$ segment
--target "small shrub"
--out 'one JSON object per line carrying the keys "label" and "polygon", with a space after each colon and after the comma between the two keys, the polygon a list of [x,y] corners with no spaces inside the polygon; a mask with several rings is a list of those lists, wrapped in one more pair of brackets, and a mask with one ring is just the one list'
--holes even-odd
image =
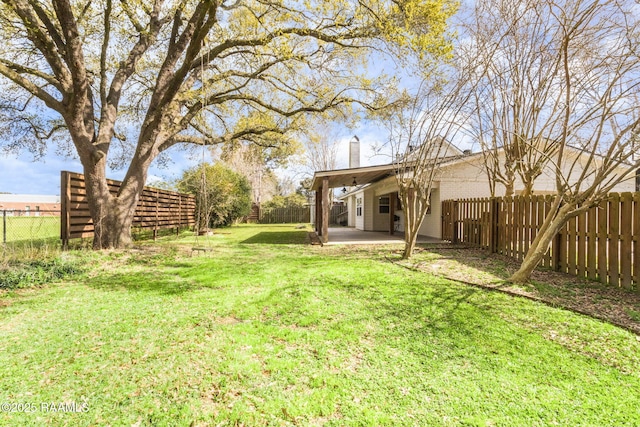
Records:
{"label": "small shrub", "polygon": [[628,316],[634,321],[636,322],[640,322],[640,312],[635,310],[630,309],[626,309],[625,311]]}
{"label": "small shrub", "polygon": [[14,289],[38,286],[52,281],[61,279],[82,272],[83,268],[78,259],[63,259],[59,257],[58,258],[47,260],[35,260],[13,264],[0,268],[0,289]]}

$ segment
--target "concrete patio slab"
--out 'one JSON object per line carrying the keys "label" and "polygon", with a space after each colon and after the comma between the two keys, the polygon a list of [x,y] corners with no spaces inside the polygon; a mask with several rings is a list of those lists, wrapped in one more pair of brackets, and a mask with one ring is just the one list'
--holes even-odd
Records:
{"label": "concrete patio slab", "polygon": [[[348,227],[331,227],[328,231],[328,241],[325,245],[367,244],[402,244],[404,241],[403,233],[396,232],[393,236],[386,232],[363,231]],[[442,240],[425,236],[419,236],[416,243],[442,243]]]}

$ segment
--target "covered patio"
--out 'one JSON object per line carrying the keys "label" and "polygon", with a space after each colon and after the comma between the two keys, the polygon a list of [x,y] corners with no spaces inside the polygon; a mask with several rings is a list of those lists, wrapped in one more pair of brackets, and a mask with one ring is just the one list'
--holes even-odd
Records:
{"label": "covered patio", "polygon": [[[315,230],[321,241],[325,244],[329,242],[329,220],[330,212],[333,201],[330,196],[330,189],[348,186],[360,186],[374,183],[393,175],[395,168],[393,164],[355,168],[327,171],[320,171],[315,173],[311,189],[315,192]],[[389,214],[390,230],[388,233],[378,233],[393,237],[393,214]],[[390,212],[394,212],[394,207],[390,206]],[[335,230],[332,227],[331,232]]]}

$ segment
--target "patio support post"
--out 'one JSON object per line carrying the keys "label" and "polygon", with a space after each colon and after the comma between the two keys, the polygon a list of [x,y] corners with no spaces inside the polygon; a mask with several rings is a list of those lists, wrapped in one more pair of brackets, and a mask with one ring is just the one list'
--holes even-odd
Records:
{"label": "patio support post", "polygon": [[328,242],[328,232],[329,220],[331,205],[332,200],[330,200],[329,191],[329,178],[324,176],[322,183],[322,204],[321,227],[321,240],[324,244]]}
{"label": "patio support post", "polygon": [[397,192],[394,192],[389,194],[389,235],[394,235],[395,229],[394,230],[395,224],[395,220],[394,222],[396,206],[395,208],[395,206],[397,197]]}
{"label": "patio support post", "polygon": [[321,207],[322,199],[322,192],[320,191],[316,191],[315,204],[315,211],[314,226],[315,230],[318,235],[321,235],[321,217],[322,211]]}

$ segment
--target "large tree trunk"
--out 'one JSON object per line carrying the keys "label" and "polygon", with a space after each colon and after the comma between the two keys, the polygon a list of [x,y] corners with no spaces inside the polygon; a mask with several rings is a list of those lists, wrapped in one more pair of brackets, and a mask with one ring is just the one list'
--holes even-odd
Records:
{"label": "large tree trunk", "polygon": [[140,196],[143,190],[150,161],[142,161],[136,156],[133,160],[117,194],[112,194],[108,188],[104,159],[84,166],[85,179],[89,208],[94,225],[94,232],[93,249],[107,249],[126,248],[132,244],[131,228],[135,214],[135,210]]}
{"label": "large tree trunk", "polygon": [[116,194],[110,194],[104,168],[97,165],[91,168],[85,167],[85,181],[87,188],[87,195],[89,207],[94,226],[94,232],[93,249],[99,249],[125,248],[131,244],[131,227],[135,206],[125,206]]}
{"label": "large tree trunk", "polygon": [[99,219],[96,223],[95,221],[93,247],[95,249],[104,249],[125,248],[131,245],[132,241],[131,232],[131,227],[133,219],[133,215],[132,211],[122,206],[119,202],[118,198],[111,196],[106,197],[101,197],[97,199],[95,209],[98,213]]}
{"label": "large tree trunk", "polygon": [[545,220],[540,230],[529,248],[519,269],[509,278],[509,282],[516,283],[525,283],[529,281],[532,273],[539,264],[546,253],[551,243],[561,229],[571,217],[575,215],[575,204],[568,204],[562,206],[557,209],[552,209],[549,215]]}

